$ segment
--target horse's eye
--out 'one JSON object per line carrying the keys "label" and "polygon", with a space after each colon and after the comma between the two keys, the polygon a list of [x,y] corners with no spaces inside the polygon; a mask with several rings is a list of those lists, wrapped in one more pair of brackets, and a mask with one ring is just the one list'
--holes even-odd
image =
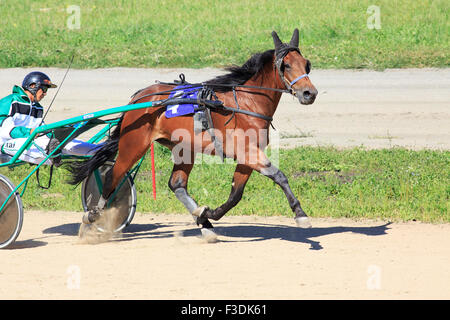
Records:
{"label": "horse's eye", "polygon": [[308,59],[306,65],[305,70],[307,74],[309,74],[311,70],[311,64],[309,60]]}
{"label": "horse's eye", "polygon": [[288,64],[286,63],[284,64],[286,69],[290,69],[292,67]]}

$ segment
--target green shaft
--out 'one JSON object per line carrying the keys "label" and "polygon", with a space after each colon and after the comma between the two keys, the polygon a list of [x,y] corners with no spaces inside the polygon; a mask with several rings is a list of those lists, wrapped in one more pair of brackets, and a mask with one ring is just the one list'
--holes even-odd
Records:
{"label": "green shaft", "polygon": [[[51,130],[57,128],[87,121],[94,118],[98,118],[112,114],[126,112],[155,106],[153,102],[148,102],[122,106],[98,111],[56,122],[36,128],[17,152],[10,161],[1,165],[0,166],[4,166],[14,164],[27,147],[30,145],[37,135]],[[17,185],[0,207],[0,214],[11,196],[31,177],[31,175],[56,152],[57,148],[56,148],[40,163],[28,175],[22,182]],[[59,144],[62,144],[70,138],[77,130],[81,126],[77,126],[66,139]]]}
{"label": "green shaft", "polygon": [[[27,183],[29,178],[50,158],[57,150],[57,148],[56,148],[46,156],[43,161],[42,161],[24,178],[10,193],[3,203],[0,208],[0,216],[1,216],[3,209],[9,200],[17,191],[22,185]],[[79,127],[76,127],[72,132],[72,133],[67,136],[61,143],[61,144],[65,142],[70,139],[71,136],[76,132]]]}
{"label": "green shaft", "polygon": [[98,118],[116,113],[120,113],[153,106],[153,102],[148,102],[135,104],[112,108],[82,115],[64,120],[41,126],[34,130],[27,140],[12,158],[8,163],[14,163],[18,158],[31,143],[38,134],[60,127],[77,123],[91,119]]}

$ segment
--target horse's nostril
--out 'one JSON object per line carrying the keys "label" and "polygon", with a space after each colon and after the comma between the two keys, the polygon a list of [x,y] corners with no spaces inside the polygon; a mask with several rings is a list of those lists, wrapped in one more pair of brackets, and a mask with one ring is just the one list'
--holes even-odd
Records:
{"label": "horse's nostril", "polygon": [[310,91],[307,90],[303,92],[303,96],[305,99],[309,99],[311,96],[311,95]]}

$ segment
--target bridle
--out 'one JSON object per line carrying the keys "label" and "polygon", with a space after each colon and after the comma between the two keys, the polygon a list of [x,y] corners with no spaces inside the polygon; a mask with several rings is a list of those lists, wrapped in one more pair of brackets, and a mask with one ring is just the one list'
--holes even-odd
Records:
{"label": "bridle", "polygon": [[[271,123],[273,119],[272,117],[246,110],[242,110],[239,106],[236,95],[236,88],[242,88],[259,89],[284,93],[289,93],[294,96],[298,95],[292,87],[295,83],[304,78],[309,76],[309,72],[299,76],[290,82],[285,78],[283,69],[284,59],[287,54],[291,51],[296,51],[300,53],[299,48],[284,43],[284,46],[278,50],[275,51],[275,60],[274,69],[277,70],[281,80],[285,85],[285,89],[272,88],[256,86],[233,84],[218,84],[215,86],[227,87],[231,87],[236,105],[237,108],[227,107],[222,104],[212,103],[217,101],[198,101],[198,104],[218,109],[218,108],[232,112],[232,117],[224,124],[227,125],[234,116],[236,112],[245,114],[265,120]],[[180,74],[180,81],[176,81],[171,83],[156,81],[160,84],[171,85],[186,85],[185,89],[201,87],[204,88],[213,88],[215,84],[205,83],[197,83],[193,84],[185,82],[184,74]],[[193,103],[197,102],[189,99],[177,99],[176,97],[171,97],[160,101],[154,105],[156,107],[171,104],[169,103],[176,104],[182,103],[182,100],[186,103]],[[158,95],[165,95],[174,92],[174,89],[167,90],[159,92],[147,94],[133,100],[133,98],[144,89],[141,89],[131,96],[132,100],[129,104],[133,104],[146,97]]]}
{"label": "bridle", "polygon": [[299,76],[290,82],[285,78],[283,68],[284,63],[284,59],[288,53],[292,51],[297,51],[300,55],[300,50],[296,47],[285,45],[281,50],[275,53],[276,55],[276,60],[274,66],[275,69],[277,70],[281,80],[283,82],[285,86],[287,91],[293,95],[296,96],[296,91],[291,87],[300,80],[304,78],[309,76],[309,73],[306,73]]}

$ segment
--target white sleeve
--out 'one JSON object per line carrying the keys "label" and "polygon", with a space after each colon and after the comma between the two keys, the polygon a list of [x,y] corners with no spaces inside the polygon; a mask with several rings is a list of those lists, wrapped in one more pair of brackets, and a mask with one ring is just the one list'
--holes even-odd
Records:
{"label": "white sleeve", "polygon": [[7,139],[12,139],[11,135],[10,134],[15,125],[14,121],[12,117],[6,117],[3,121],[0,127],[0,139],[6,140]]}

